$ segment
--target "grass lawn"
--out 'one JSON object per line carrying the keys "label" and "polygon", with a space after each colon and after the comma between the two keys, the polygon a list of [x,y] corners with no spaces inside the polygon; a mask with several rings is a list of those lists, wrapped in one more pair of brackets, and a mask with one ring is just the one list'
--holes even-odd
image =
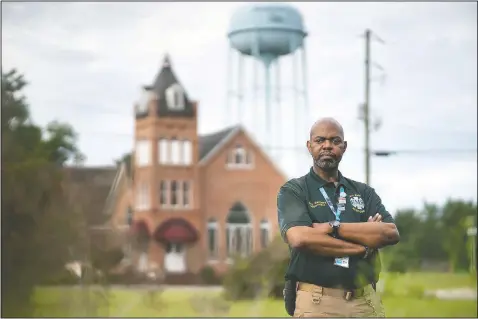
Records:
{"label": "grass lawn", "polygon": [[[227,302],[222,299],[219,292],[195,290],[181,290],[173,289],[157,293],[149,293],[145,290],[124,289],[118,288],[112,289],[107,297],[99,291],[85,290],[78,288],[39,288],[34,296],[37,307],[36,317],[56,316],[67,317],[90,316],[115,317],[187,317],[197,316],[252,317],[256,316],[267,317],[287,317],[282,300],[259,300],[255,301]],[[454,301],[418,298],[405,295],[406,287],[411,285],[424,284],[429,289],[463,288],[476,286],[476,282],[470,279],[468,275],[434,274],[406,274],[390,280],[400,293],[394,296],[384,296],[383,300],[386,311],[388,317],[477,317],[477,300],[464,300]],[[384,275],[383,280],[389,279]]]}

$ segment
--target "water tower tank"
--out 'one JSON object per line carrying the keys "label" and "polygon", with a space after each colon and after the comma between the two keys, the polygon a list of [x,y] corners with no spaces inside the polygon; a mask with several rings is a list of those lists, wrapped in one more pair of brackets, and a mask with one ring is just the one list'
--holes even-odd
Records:
{"label": "water tower tank", "polygon": [[231,46],[243,54],[257,57],[267,64],[278,57],[292,53],[301,46],[307,34],[304,29],[303,19],[299,11],[293,7],[289,5],[281,3],[266,3],[262,4],[252,4],[239,8],[232,16],[229,28],[228,36]]}

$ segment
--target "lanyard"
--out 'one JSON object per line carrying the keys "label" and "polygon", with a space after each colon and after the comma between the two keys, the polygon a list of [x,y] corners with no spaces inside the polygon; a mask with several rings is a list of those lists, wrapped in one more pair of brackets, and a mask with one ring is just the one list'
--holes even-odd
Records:
{"label": "lanyard", "polygon": [[341,186],[340,189],[339,200],[337,205],[337,209],[336,211],[332,202],[323,187],[319,189],[327,203],[331,210],[333,212],[335,216],[337,221],[340,221],[340,217],[341,213],[345,210],[346,196],[343,186]]}

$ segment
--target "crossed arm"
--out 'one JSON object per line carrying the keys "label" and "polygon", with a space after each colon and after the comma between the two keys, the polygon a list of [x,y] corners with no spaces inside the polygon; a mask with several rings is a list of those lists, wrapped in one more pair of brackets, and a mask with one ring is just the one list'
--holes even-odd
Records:
{"label": "crossed arm", "polygon": [[365,246],[372,248],[379,248],[398,243],[399,239],[399,234],[397,229],[393,222],[393,219],[383,206],[380,199],[371,188],[372,194],[366,199],[369,207],[375,208],[381,219],[385,214],[384,222],[350,223],[342,223],[338,232],[340,239],[334,238],[328,235],[332,232],[332,227],[327,223],[313,224],[310,218],[306,204],[300,197],[298,191],[290,187],[285,186],[280,189],[278,200],[278,207],[279,221],[283,238],[294,248],[307,248],[321,255],[337,257],[356,255],[362,255],[365,251]]}

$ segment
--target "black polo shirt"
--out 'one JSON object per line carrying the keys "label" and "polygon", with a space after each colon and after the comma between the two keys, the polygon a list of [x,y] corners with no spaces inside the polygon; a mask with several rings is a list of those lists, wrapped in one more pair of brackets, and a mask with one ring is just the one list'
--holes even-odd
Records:
{"label": "black polo shirt", "polygon": [[[337,186],[331,182],[327,182],[318,176],[311,167],[310,173],[302,177],[290,180],[283,185],[279,191],[277,201],[279,225],[282,237],[286,240],[285,234],[288,229],[295,226],[312,226],[312,223],[323,223],[335,220],[335,216],[319,190],[323,186],[332,203],[336,206],[340,187],[343,186],[346,194],[346,206],[340,217],[341,223],[354,222],[367,222],[368,218],[377,213],[381,214],[383,222],[394,223],[393,218],[383,205],[379,196],[375,193],[374,189],[365,184],[346,178],[339,172],[339,181]],[[380,269],[380,260],[378,253],[369,259],[365,260],[359,256],[349,256],[349,268],[345,268],[334,265],[334,258],[322,256],[305,249],[291,249],[291,260],[286,275],[287,279],[314,284],[325,287],[340,287],[352,289],[364,286],[378,280]]]}

